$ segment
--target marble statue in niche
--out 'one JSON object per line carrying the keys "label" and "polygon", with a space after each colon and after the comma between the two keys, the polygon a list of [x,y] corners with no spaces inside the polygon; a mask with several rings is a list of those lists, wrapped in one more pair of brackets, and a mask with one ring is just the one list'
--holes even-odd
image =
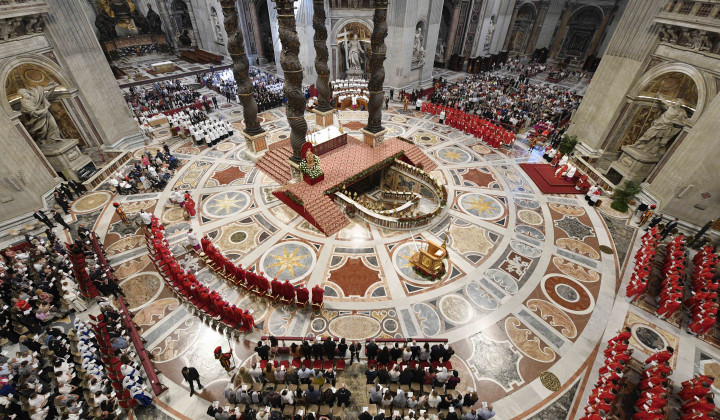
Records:
{"label": "marble statue in niche", "polygon": [[435,61],[437,62],[441,62],[444,60],[445,46],[443,42],[439,42],[436,49],[435,57]]}
{"label": "marble statue in niche", "polygon": [[214,25],[215,33],[215,37],[217,41],[222,43],[224,40],[222,33],[221,25],[220,25],[217,13],[215,9],[216,8],[211,8],[210,11],[211,17]]}
{"label": "marble statue in niche", "polygon": [[140,34],[148,34],[150,31],[150,24],[147,18],[137,9],[135,9],[132,15],[133,22],[138,29]]}
{"label": "marble statue in niche", "polygon": [[114,20],[107,14],[106,10],[100,8],[95,21],[95,25],[99,33],[99,37],[100,41],[106,41],[111,40],[117,37],[117,34],[115,28]]}
{"label": "marble statue in niche", "polygon": [[354,34],[353,38],[347,42],[346,46],[347,50],[348,58],[348,69],[362,69],[363,49],[361,43],[358,39],[358,35]]}
{"label": "marble statue in niche", "polygon": [[490,25],[488,29],[484,46],[489,47],[493,39],[493,38],[496,28],[495,20],[495,16],[491,16],[490,21]]}
{"label": "marble statue in niche", "polygon": [[639,151],[651,156],[658,157],[662,156],[665,152],[669,142],[681,131],[688,119],[686,112],[679,103],[670,103],[666,111],[656,119],[652,123],[650,127],[645,132],[635,143],[628,147],[634,150]]}
{"label": "marble statue in niche", "polygon": [[425,56],[425,51],[423,45],[424,37],[422,27],[418,26],[415,33],[414,37],[413,52],[412,61],[415,63],[424,62]]}
{"label": "marble statue in niche", "polygon": [[46,87],[38,86],[18,89],[18,93],[21,97],[20,102],[22,112],[25,117],[25,126],[32,138],[40,144],[52,143],[61,141],[60,132],[54,117],[50,112],[50,103],[48,98],[54,91],[58,84],[51,84]]}
{"label": "marble statue in niche", "polygon": [[159,35],[163,35],[164,33],[162,29],[162,22],[160,16],[152,9],[152,5],[148,4],[148,11],[146,15],[146,18],[149,24],[149,30],[151,34]]}

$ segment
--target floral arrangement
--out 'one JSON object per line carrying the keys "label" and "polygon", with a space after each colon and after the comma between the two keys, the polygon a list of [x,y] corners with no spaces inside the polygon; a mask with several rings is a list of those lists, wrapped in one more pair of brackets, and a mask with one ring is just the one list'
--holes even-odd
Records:
{"label": "floral arrangement", "polygon": [[302,200],[291,192],[289,191],[284,191],[285,195],[292,201],[299,205],[303,206],[304,204],[303,200]]}
{"label": "floral arrangement", "polygon": [[307,160],[302,160],[299,165],[300,171],[307,175],[312,179],[318,178],[324,174],[320,166],[320,161],[319,157],[315,156],[315,165],[311,168],[306,161]]}
{"label": "floral arrangement", "polygon": [[436,281],[443,278],[447,271],[446,264],[443,260],[441,267],[435,275],[429,275],[421,270],[414,266],[412,267],[414,272],[417,276],[421,277],[426,280],[431,281]]}

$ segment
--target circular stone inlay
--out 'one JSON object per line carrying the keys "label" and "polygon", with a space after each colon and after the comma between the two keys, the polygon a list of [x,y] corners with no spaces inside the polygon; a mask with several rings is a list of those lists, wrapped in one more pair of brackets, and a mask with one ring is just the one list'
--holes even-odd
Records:
{"label": "circular stone inlay", "polygon": [[129,309],[137,308],[145,304],[155,297],[162,287],[162,281],[158,276],[149,274],[140,274],[121,283],[121,287],[125,294],[126,295],[125,300]]}
{"label": "circular stone inlay", "polygon": [[[542,291],[549,300],[569,313],[579,315],[587,314],[593,311],[595,305],[594,298],[587,288],[575,280],[568,277],[557,275],[549,275],[541,280]],[[576,293],[572,297],[577,298],[573,300],[567,299],[564,295],[570,295],[569,288]],[[562,290],[563,294],[559,294],[558,290]]]}
{"label": "circular stone inlay", "polygon": [[543,371],[545,372],[541,372],[539,377],[542,384],[549,390],[555,392],[561,389],[561,384],[559,378],[554,374],[548,371]]}
{"label": "circular stone inlay", "polygon": [[215,217],[227,217],[242,212],[249,204],[251,200],[247,193],[239,191],[229,191],[216,194],[207,199],[204,204],[203,207],[205,214]]}
{"label": "circular stone inlay", "polygon": [[633,331],[638,341],[646,347],[650,349],[656,350],[660,350],[666,347],[665,341],[662,336],[655,331],[649,328],[643,326],[639,326]]}
{"label": "circular stone inlay", "polygon": [[313,331],[317,332],[321,332],[325,329],[326,325],[326,321],[324,319],[320,318],[315,318],[311,323],[311,327]]}
{"label": "circular stone inlay", "polygon": [[346,340],[359,340],[374,337],[381,332],[381,326],[379,322],[372,318],[363,316],[351,315],[342,317],[334,318],[329,324],[329,331],[333,336],[340,337],[345,337]]}
{"label": "circular stone inlay", "polygon": [[385,331],[391,333],[396,331],[398,327],[398,325],[396,321],[392,319],[387,319],[383,321],[383,327]]}
{"label": "circular stone inlay", "polygon": [[504,213],[502,204],[496,199],[488,195],[476,193],[469,193],[461,196],[459,202],[460,207],[467,213],[479,217],[479,218],[489,220],[498,218]]}
{"label": "circular stone inlay", "polygon": [[454,146],[442,148],[436,152],[436,156],[440,159],[448,163],[453,164],[467,163],[471,161],[472,158],[470,154],[459,148]]}
{"label": "circular stone inlay", "polygon": [[290,241],[277,244],[265,253],[260,260],[260,270],[264,272],[267,278],[271,279],[275,277],[282,281],[286,279],[292,281],[299,280],[308,274],[315,267],[316,258],[314,250],[306,244],[296,241]]}
{"label": "circular stone inlay", "polygon": [[518,211],[518,218],[522,221],[530,225],[540,225],[543,223],[543,219],[541,215],[533,211],[523,209]]}
{"label": "circular stone inlay", "polygon": [[579,300],[579,296],[577,292],[571,287],[566,284],[556,284],[555,289],[556,293],[564,299],[569,302],[576,302]]}
{"label": "circular stone inlay", "polygon": [[468,302],[460,296],[452,295],[447,295],[440,299],[439,305],[442,315],[451,322],[458,324],[463,324],[469,321],[473,314],[473,312]]}
{"label": "circular stone inlay", "polygon": [[247,237],[247,233],[243,231],[237,231],[230,236],[229,240],[233,243],[240,243],[244,241]]}
{"label": "circular stone inlay", "polygon": [[72,210],[79,213],[84,213],[93,211],[101,207],[107,203],[111,198],[111,194],[103,191],[88,194],[78,199],[74,202],[72,206]]}

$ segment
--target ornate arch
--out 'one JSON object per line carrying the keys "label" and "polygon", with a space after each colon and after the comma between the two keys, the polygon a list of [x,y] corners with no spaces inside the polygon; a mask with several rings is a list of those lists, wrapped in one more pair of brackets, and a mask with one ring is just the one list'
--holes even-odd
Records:
{"label": "ornate arch", "polygon": [[676,62],[659,64],[652,68],[642,75],[635,84],[628,97],[631,101],[641,100],[640,96],[643,89],[654,80],[666,74],[675,72],[684,74],[693,80],[697,89],[697,103],[695,111],[690,120],[694,123],[700,116],[703,112],[709,100],[716,95],[716,88],[711,78],[702,71],[688,64]]}
{"label": "ornate arch", "polygon": [[338,35],[345,26],[352,23],[359,23],[365,25],[369,30],[372,34],[373,27],[373,23],[370,19],[360,18],[355,18],[351,17],[349,18],[341,19],[332,26],[331,30],[331,34],[329,37],[332,45],[337,45],[337,39]]}
{"label": "ornate arch", "polygon": [[580,13],[580,12],[585,13],[587,8],[591,8],[596,9],[597,13],[598,11],[600,15],[600,20],[601,22],[605,15],[605,11],[599,6],[591,4],[587,4],[579,7],[575,10],[574,10],[569,19],[568,24],[572,23],[574,19],[578,17]]}
{"label": "ornate arch", "polygon": [[7,87],[8,77],[12,74],[13,70],[22,65],[38,66],[55,78],[69,91],[76,91],[77,87],[70,77],[68,76],[58,64],[49,58],[38,54],[21,54],[2,61],[0,65],[0,99],[0,105],[7,115],[11,115],[15,112],[7,99],[8,94]]}

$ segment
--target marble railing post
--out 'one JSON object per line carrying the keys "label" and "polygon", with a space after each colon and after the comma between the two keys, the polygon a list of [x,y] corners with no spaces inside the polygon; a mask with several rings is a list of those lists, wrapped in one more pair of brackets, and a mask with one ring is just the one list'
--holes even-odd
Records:
{"label": "marble railing post", "polygon": [[227,48],[233,62],[233,73],[237,86],[237,93],[243,108],[243,114],[245,125],[245,133],[250,136],[256,136],[264,132],[257,118],[258,107],[253,96],[254,91],[252,82],[248,74],[249,65],[242,33],[238,28],[238,11],[236,8],[235,0],[221,0],[221,5],[224,17],[224,25],[228,39],[227,44]]}
{"label": "marble railing post", "polygon": [[368,88],[370,95],[368,103],[368,123],[364,128],[365,131],[372,133],[378,133],[384,130],[381,124],[384,95],[383,87],[385,76],[384,67],[384,63],[386,56],[386,47],[384,41],[388,33],[387,22],[386,23],[388,0],[375,0],[375,7],[373,19],[374,25],[371,37],[371,49],[369,61],[370,73]]}
{"label": "marble railing post", "polygon": [[461,6],[461,1],[455,1],[454,4],[450,27],[448,33],[448,37],[446,41],[444,62],[446,62],[450,60],[454,46],[454,43],[458,27],[458,24]]}
{"label": "marble railing post", "polygon": [[285,77],[284,92],[287,99],[286,111],[288,122],[291,128],[290,141],[293,153],[289,160],[297,164],[301,161],[301,149],[305,141],[307,129],[307,123],[304,117],[304,113],[306,106],[306,100],[302,89],[303,71],[298,56],[300,48],[300,43],[296,28],[293,0],[275,0],[279,27],[279,36],[282,46],[282,52],[280,58],[280,63]]}
{"label": "marble railing post", "polygon": [[314,11],[313,22],[314,36],[313,40],[316,54],[315,61],[315,66],[317,74],[316,85],[318,92],[318,104],[315,108],[319,111],[324,112],[334,109],[330,104],[331,95],[329,83],[330,73],[328,65],[328,51],[326,43],[327,39],[326,16],[324,0],[313,0]]}

